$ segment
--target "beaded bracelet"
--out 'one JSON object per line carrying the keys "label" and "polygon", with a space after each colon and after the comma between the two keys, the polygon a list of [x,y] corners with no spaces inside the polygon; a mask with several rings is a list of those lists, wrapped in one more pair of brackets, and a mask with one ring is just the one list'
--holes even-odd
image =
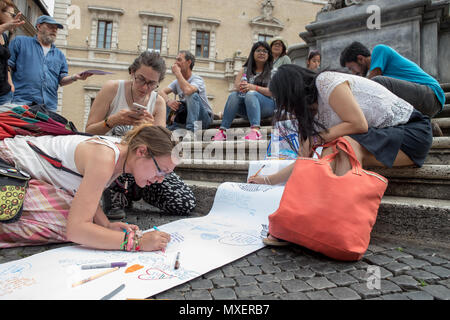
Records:
{"label": "beaded bracelet", "polygon": [[124,230],[124,234],[125,233],[123,241],[120,247],[120,250],[126,251],[126,245],[128,241],[128,230],[127,232],[125,228]]}
{"label": "beaded bracelet", "polygon": [[133,231],[129,233],[128,238],[127,246],[126,247],[126,251],[132,251],[132,250],[134,246],[134,233]]}
{"label": "beaded bracelet", "polygon": [[133,251],[140,251],[140,241],[142,237],[142,233],[141,231],[137,231],[135,234],[134,244]]}

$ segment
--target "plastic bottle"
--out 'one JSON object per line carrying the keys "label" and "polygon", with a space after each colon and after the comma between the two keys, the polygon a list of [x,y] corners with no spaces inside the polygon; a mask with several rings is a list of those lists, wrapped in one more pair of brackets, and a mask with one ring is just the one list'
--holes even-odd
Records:
{"label": "plastic bottle", "polygon": [[[245,82],[245,85],[248,81],[246,74],[244,73],[242,76],[240,84],[244,84]],[[246,93],[241,91],[239,91],[239,96],[241,97],[245,97]]]}

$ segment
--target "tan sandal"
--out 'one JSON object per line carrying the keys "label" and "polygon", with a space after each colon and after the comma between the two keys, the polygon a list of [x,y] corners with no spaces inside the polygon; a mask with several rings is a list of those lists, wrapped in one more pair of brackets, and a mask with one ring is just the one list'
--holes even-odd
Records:
{"label": "tan sandal", "polygon": [[[267,245],[274,246],[285,246],[289,245],[289,242],[279,239],[278,239],[274,237],[269,234],[268,234],[266,238],[263,239],[263,243]],[[270,239],[269,237],[270,236],[274,239]]]}

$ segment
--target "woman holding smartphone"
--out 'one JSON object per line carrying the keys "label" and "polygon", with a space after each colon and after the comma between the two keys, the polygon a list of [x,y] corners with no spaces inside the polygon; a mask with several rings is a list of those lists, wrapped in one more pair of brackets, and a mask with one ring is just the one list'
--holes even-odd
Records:
{"label": "woman holding smartphone", "polygon": [[[123,136],[132,128],[142,123],[151,123],[156,126],[165,126],[166,120],[166,108],[164,99],[154,90],[158,88],[160,82],[164,79],[166,68],[164,59],[156,52],[145,51],[132,63],[128,70],[131,77],[131,80],[112,80],[107,82],[98,93],[91,108],[86,127],[86,132],[91,134],[102,135]],[[195,206],[195,199],[191,190],[175,173],[171,173],[160,183],[152,184],[143,188],[138,187],[131,176],[124,175],[118,178],[103,194],[103,209],[110,219],[120,219],[126,217],[123,209],[132,207],[132,201],[139,201],[141,197],[147,202],[170,214],[187,215]]]}

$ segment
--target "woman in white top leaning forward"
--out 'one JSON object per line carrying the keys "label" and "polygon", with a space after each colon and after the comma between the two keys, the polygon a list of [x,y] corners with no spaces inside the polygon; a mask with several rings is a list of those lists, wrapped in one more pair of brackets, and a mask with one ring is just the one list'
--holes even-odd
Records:
{"label": "woman in white top leaning forward", "polygon": [[[178,161],[172,157],[172,151],[175,144],[171,138],[171,132],[164,127],[142,124],[131,131],[119,142],[113,142],[111,137],[86,136],[78,135],[33,137],[29,136],[18,136],[0,141],[0,158],[31,176],[24,200],[23,211],[19,220],[11,223],[0,222],[0,248],[43,244],[70,241],[97,249],[135,251],[151,251],[164,249],[170,240],[170,235],[164,232],[154,231],[140,234],[138,226],[119,222],[110,222],[104,213],[99,203],[103,190],[120,175],[128,173],[133,175],[137,184],[142,187],[163,180],[164,176],[172,172]],[[51,164],[48,157],[59,160],[65,170]]]}
{"label": "woman in white top leaning forward", "polygon": [[[129,67],[130,80],[112,80],[107,82],[98,93],[91,108],[86,127],[86,132],[92,134],[103,135],[122,136],[134,126],[143,123],[151,123],[155,125],[165,126],[166,120],[166,108],[164,99],[155,91],[165,76],[166,66],[163,58],[156,52],[144,51]],[[132,206],[132,201],[136,201],[142,198],[147,202],[170,214],[181,215],[189,214],[195,206],[195,198],[192,191],[175,173],[171,173],[160,183],[151,184],[142,189],[134,183],[133,177],[129,175],[120,176],[103,194],[103,208],[109,218],[118,219],[125,217],[124,208]]]}
{"label": "woman in white top leaning forward", "polygon": [[[348,140],[363,167],[372,166],[394,167],[399,166],[422,166],[432,144],[432,132],[430,118],[414,109],[412,105],[392,93],[384,87],[373,81],[362,77],[338,72],[325,71],[318,74],[310,70],[294,65],[284,65],[279,67],[270,82],[270,89],[277,105],[276,120],[285,120],[286,114],[297,120],[301,156],[309,158],[312,154],[312,148],[342,137]],[[287,181],[295,165],[291,165],[272,175],[248,179],[252,183],[265,183],[264,180],[277,184]],[[341,176],[351,169],[349,158],[341,151],[331,165],[336,175]],[[332,152],[331,148],[326,148],[321,155],[326,155]],[[277,240],[270,236],[266,240],[267,244]]]}

